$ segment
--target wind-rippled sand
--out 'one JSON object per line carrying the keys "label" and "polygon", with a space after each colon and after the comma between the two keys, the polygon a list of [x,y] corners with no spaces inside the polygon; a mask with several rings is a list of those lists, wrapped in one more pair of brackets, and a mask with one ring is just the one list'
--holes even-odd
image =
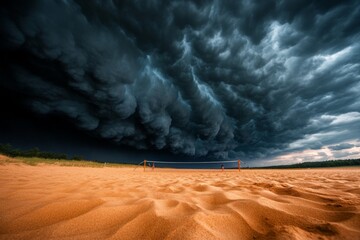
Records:
{"label": "wind-rippled sand", "polygon": [[208,239],[360,239],[360,168],[315,169],[303,170],[249,170],[221,172],[217,170],[210,171],[155,169],[144,173],[140,167],[135,171],[131,168],[110,168],[66,167],[50,165],[34,166],[19,164],[2,164],[0,168],[0,239]]}

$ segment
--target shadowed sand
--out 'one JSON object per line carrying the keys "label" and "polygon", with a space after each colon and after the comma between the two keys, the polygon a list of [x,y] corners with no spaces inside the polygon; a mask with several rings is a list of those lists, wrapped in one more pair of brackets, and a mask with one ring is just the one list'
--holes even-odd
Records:
{"label": "shadowed sand", "polygon": [[208,239],[360,239],[360,168],[315,169],[303,170],[249,170],[221,172],[217,170],[210,171],[157,169],[153,173],[150,168],[145,174],[140,167],[135,171],[131,168],[110,168],[66,167],[50,165],[30,166],[22,164],[7,163],[0,165],[0,239]]}

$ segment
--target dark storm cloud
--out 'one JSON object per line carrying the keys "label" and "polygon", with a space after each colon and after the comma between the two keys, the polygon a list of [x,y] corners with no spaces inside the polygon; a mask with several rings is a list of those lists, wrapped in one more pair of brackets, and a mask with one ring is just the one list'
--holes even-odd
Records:
{"label": "dark storm cloud", "polygon": [[355,146],[354,144],[346,143],[341,143],[341,144],[329,146],[329,149],[334,150],[341,150],[353,148]]}
{"label": "dark storm cloud", "polygon": [[[250,1],[227,2],[219,1],[64,1],[39,1],[9,2],[1,8],[1,86],[27,96],[27,104],[36,112],[65,116],[71,119],[81,128],[96,136],[139,149],[162,149],[176,153],[194,156],[208,156],[220,159],[237,157],[260,158],[288,151],[311,148],[318,149],[325,144],[336,144],[338,134],[342,141],[358,138],[358,130],[349,131],[349,127],[360,130],[360,34],[360,9],[356,1],[267,1],[261,4]],[[318,136],[325,136],[322,141]]]}

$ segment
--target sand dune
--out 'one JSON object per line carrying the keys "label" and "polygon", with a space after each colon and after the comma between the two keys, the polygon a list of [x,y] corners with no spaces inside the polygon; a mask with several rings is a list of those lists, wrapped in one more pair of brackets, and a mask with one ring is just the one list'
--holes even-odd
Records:
{"label": "sand dune", "polygon": [[49,165],[33,166],[7,163],[0,165],[0,239],[208,239],[360,239],[360,168],[317,169],[305,170],[266,170],[218,171],[203,171],[158,169],[144,173],[140,168],[135,171],[131,168],[111,168],[65,167]]}

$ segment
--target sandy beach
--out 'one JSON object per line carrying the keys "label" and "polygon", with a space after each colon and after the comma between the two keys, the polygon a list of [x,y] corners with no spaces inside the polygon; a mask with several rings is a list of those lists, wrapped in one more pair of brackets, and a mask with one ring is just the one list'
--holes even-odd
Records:
{"label": "sandy beach", "polygon": [[23,164],[3,163],[0,167],[0,239],[208,239],[360,239],[360,168],[342,168],[291,170],[245,170],[239,171],[201,170],[191,170],[149,169],[144,173],[142,168],[114,168],[68,167],[52,165],[31,166]]}

